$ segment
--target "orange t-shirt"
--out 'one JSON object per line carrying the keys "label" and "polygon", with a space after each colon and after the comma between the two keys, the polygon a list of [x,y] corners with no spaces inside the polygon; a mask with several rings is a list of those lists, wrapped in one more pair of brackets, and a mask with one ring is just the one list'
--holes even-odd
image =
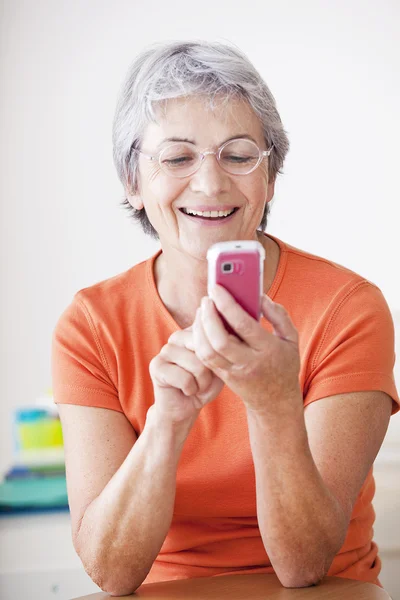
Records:
{"label": "orange t-shirt", "polygon": [[[184,445],[177,472],[175,506],[170,530],[145,582],[236,573],[272,573],[273,569],[262,542],[256,516],[255,473],[249,441],[246,414],[243,402],[225,386],[217,398],[203,408]],[[55,402],[106,408],[123,412],[139,436],[144,428],[147,410],[154,402],[148,364],[178,327],[158,295],[153,273],[154,262],[159,253],[121,274],[80,291],[60,318],[54,333],[52,363]],[[391,315],[381,291],[372,283],[346,268],[293,247],[270,235],[280,246],[280,261],[268,295],[287,309],[298,332],[301,358],[300,382],[305,405],[332,395],[365,390],[381,390],[393,397],[393,413],[397,411],[399,401],[393,376],[394,355],[394,329]],[[344,544],[332,563],[329,574],[377,583],[381,565],[373,535],[374,510],[371,503],[374,493],[374,481],[371,469],[358,496]],[[272,325],[262,317],[262,326],[272,333]]]}

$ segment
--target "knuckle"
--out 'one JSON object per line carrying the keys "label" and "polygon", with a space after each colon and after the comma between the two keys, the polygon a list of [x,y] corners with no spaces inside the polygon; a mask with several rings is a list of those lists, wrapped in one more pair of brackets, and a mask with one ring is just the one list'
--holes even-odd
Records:
{"label": "knuckle", "polygon": [[182,391],[186,394],[194,394],[197,389],[197,385],[193,377],[190,373],[187,372],[186,371],[182,377]]}
{"label": "knuckle", "polygon": [[221,353],[223,354],[227,349],[229,345],[229,341],[228,337],[223,336],[225,337],[220,337],[215,340],[214,343],[214,347],[217,353]]}
{"label": "knuckle", "polygon": [[202,349],[197,349],[196,351],[196,355],[202,363],[207,364],[211,361],[213,355],[210,351]]}
{"label": "knuckle", "polygon": [[168,343],[174,343],[180,339],[181,335],[182,332],[178,331],[175,331],[170,335],[168,339]]}
{"label": "knuckle", "polygon": [[159,357],[160,356],[156,356],[150,361],[149,366],[149,371],[151,376],[153,376],[156,374],[160,367],[161,361]]}
{"label": "knuckle", "polygon": [[152,358],[149,364],[149,369],[152,370],[157,367],[159,360],[158,356],[156,356]]}
{"label": "knuckle", "polygon": [[206,368],[195,355],[195,359],[191,367],[191,371],[193,375],[196,379],[201,378],[204,373],[206,369]]}
{"label": "knuckle", "polygon": [[165,344],[161,349],[159,353],[160,356],[167,356],[169,351],[169,344]]}
{"label": "knuckle", "polygon": [[207,348],[207,349],[203,351],[204,360],[207,362],[211,362],[213,361],[215,357],[215,353],[212,348]]}
{"label": "knuckle", "polygon": [[252,328],[252,323],[250,323],[247,319],[241,318],[239,318],[237,324],[237,328],[238,332],[239,332],[245,336],[247,336],[251,334]]}

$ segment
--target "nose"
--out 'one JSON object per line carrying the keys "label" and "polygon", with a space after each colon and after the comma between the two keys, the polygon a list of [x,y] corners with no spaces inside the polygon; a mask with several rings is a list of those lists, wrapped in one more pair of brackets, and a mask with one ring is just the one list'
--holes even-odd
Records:
{"label": "nose", "polygon": [[192,191],[201,193],[205,196],[210,197],[215,197],[224,192],[229,192],[231,183],[229,176],[220,166],[214,152],[206,152],[204,157],[197,172],[192,175],[190,185]]}

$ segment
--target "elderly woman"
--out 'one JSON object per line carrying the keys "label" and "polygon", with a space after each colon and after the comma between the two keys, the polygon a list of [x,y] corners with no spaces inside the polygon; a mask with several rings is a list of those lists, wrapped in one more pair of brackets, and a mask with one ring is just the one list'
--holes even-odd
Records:
{"label": "elderly woman", "polygon": [[[130,594],[144,582],[241,573],[276,573],[284,587],[309,587],[327,574],[377,583],[381,564],[373,538],[373,462],[382,443],[391,413],[397,412],[399,400],[393,379],[394,333],[390,311],[378,286],[347,268],[294,247],[264,232],[275,183],[288,149],[288,141],[271,92],[249,60],[233,46],[205,42],[174,42],[149,47],[135,60],[126,79],[116,111],[113,135],[115,164],[126,193],[126,202],[146,232],[159,238],[161,248],[154,256],[122,273],[78,292],[56,325],[53,342],[53,385],[64,431],[68,488],[74,545],[87,572],[102,589],[114,595]],[[261,321],[251,318],[224,288],[217,285],[207,297],[207,250],[213,243],[233,240],[259,240],[266,252]],[[239,336],[227,333],[221,314]],[[234,157],[251,157],[251,161],[229,160]]]}

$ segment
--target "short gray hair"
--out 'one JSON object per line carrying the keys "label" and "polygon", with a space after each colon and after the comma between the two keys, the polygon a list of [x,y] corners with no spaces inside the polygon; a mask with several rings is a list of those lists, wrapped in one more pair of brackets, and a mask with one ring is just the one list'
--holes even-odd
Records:
{"label": "short gray hair", "polygon": [[[281,171],[285,157],[289,148],[289,142],[276,106],[275,100],[268,87],[248,58],[237,47],[218,42],[198,41],[173,41],[153,44],[138,55],[130,67],[120,93],[113,123],[113,156],[118,175],[125,189],[131,188],[133,192],[137,191],[138,153],[132,152],[132,148],[139,148],[147,124],[156,121],[155,107],[163,104],[169,99],[192,96],[203,96],[208,98],[211,109],[216,97],[229,101],[232,97],[245,99],[260,119],[267,147],[274,145],[269,160],[269,176],[273,181]],[[135,210],[125,198],[122,204],[132,211],[132,217],[140,222],[144,231],[158,239],[158,235],[151,224],[144,209]],[[265,230],[269,208],[268,202],[259,229]]]}

